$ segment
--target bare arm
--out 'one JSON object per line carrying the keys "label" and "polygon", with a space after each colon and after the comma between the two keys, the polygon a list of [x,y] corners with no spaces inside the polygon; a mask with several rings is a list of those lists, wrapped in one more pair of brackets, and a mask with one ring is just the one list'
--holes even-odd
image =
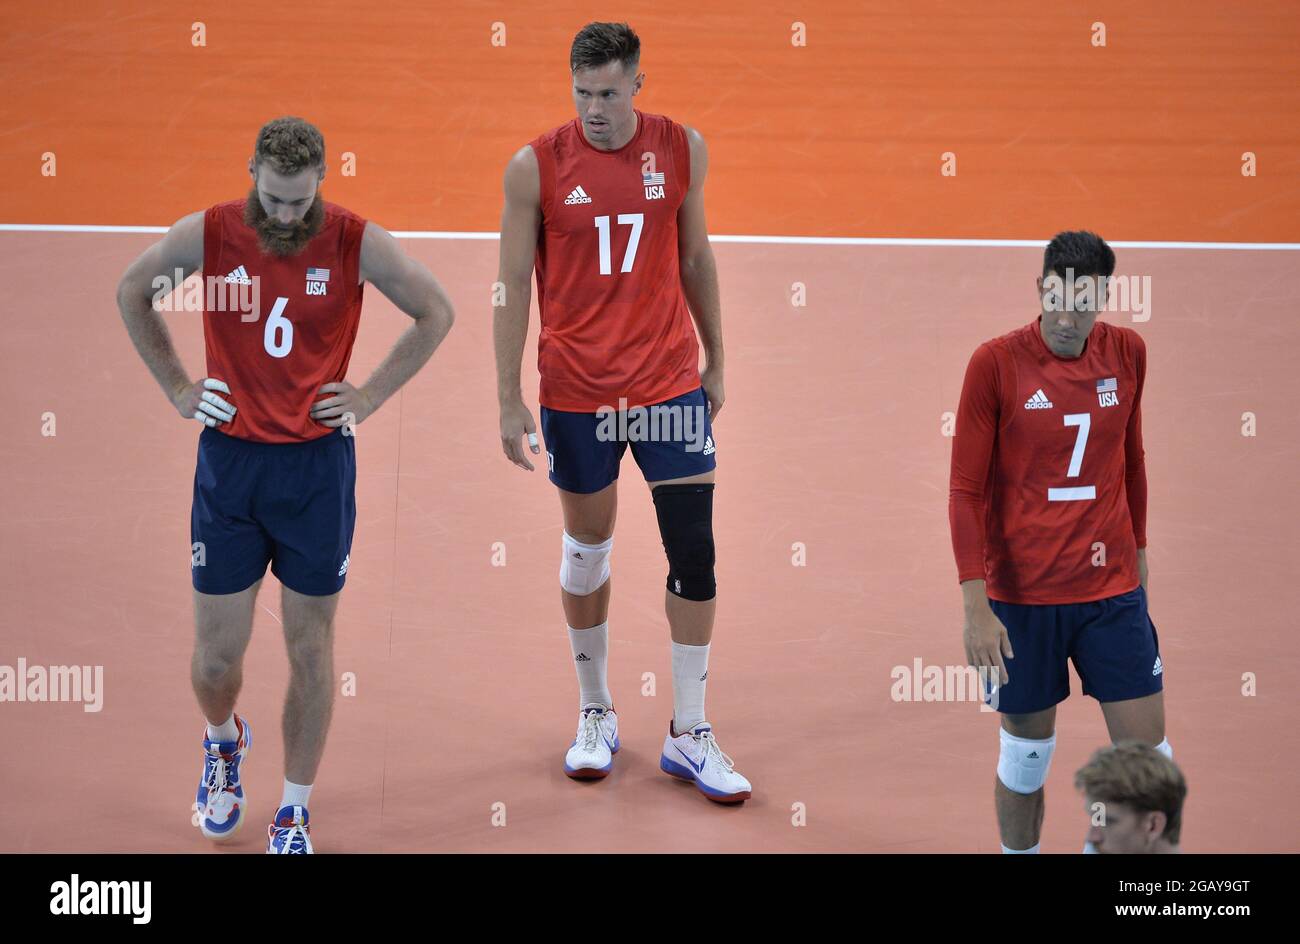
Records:
{"label": "bare arm", "polygon": [[427,362],[449,331],[454,321],[454,312],[450,300],[436,279],[426,267],[406,255],[395,238],[378,224],[367,222],[362,240],[360,256],[360,279],[371,283],[397,307],[414,320],[362,387],[356,388],[346,381],[324,384],[319,392],[334,395],[311,405],[311,417],[325,426],[336,427],[362,422],[408,381]]}
{"label": "bare arm", "polygon": [[715,260],[709,241],[704,206],[703,190],[708,167],[708,153],[703,137],[692,128],[686,128],[690,150],[690,184],[682,205],[678,211],[678,242],[680,277],[684,294],[705,351],[706,366],[702,376],[702,382],[710,402],[711,418],[722,408],[725,395],[723,379],[724,357],[721,323],[720,297]]}
{"label": "bare arm", "polygon": [[192,383],[176,353],[161,313],[154,307],[155,301],[174,289],[190,275],[202,267],[204,215],[202,211],[185,216],[176,222],[160,240],[149,247],[129,266],[119,282],[117,293],[118,308],[132,342],[151,373],[181,416],[203,420],[210,427],[233,418],[235,407],[212,391],[232,392],[219,380],[202,380]]}
{"label": "bare arm", "polygon": [[529,145],[514,154],[507,167],[504,179],[505,200],[502,214],[498,284],[494,293],[493,331],[497,372],[502,447],[505,454],[514,464],[531,471],[533,466],[524,453],[521,440],[527,433],[531,452],[538,455],[535,421],[523,400],[520,381],[522,353],[527,339],[532,276],[541,217],[540,178],[536,156]]}

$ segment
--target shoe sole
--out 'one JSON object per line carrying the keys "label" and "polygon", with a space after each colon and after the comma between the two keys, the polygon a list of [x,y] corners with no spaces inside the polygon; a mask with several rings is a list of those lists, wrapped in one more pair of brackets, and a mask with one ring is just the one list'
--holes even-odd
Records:
{"label": "shoe sole", "polygon": [[564,772],[570,779],[579,780],[597,780],[605,778],[612,771],[612,756],[618,753],[622,743],[616,736],[614,744],[611,748],[611,763],[603,768],[571,768],[565,763]]}
{"label": "shoe sole", "polygon": [[663,772],[680,781],[693,784],[706,798],[716,803],[724,805],[740,804],[751,797],[751,791],[743,791],[731,794],[712,793],[688,769],[677,764],[665,756],[661,755],[660,767]]}
{"label": "shoe sole", "polygon": [[[228,832],[220,833],[211,833],[204,826],[204,817],[200,817],[200,830],[203,836],[214,843],[225,843],[235,838],[242,829],[244,822],[247,818],[246,813],[248,806],[248,797],[246,791],[244,798],[241,802],[240,817],[234,828]],[[249,735],[240,766],[241,782],[243,774],[243,766],[251,753],[252,740],[251,735],[251,729],[249,729]]]}

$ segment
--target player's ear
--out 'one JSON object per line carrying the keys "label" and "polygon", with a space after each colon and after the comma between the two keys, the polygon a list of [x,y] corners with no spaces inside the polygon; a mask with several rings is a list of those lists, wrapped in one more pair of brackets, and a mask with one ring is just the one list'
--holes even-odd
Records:
{"label": "player's ear", "polygon": [[639,73],[634,82],[632,93],[634,95],[638,94],[641,88],[645,78],[645,73]]}
{"label": "player's ear", "polygon": [[326,172],[326,167],[324,163],[321,164],[317,182],[318,187],[323,180],[325,176]]}
{"label": "player's ear", "polygon": [[256,166],[254,158],[250,156],[248,163],[248,168],[250,176],[255,185],[257,180]]}

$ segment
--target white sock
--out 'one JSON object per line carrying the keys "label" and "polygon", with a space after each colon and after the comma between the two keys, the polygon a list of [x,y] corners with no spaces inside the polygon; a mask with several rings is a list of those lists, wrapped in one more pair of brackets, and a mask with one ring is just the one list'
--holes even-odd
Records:
{"label": "white sock", "polygon": [[705,720],[705,693],[710,645],[696,646],[686,645],[673,641],[671,645],[674,706],[673,734],[678,735],[685,733]]}
{"label": "white sock", "polygon": [[1155,750],[1160,752],[1172,761],[1173,759],[1173,750],[1167,738],[1164,738],[1160,744],[1155,746]]}
{"label": "white sock", "polygon": [[280,807],[293,806],[307,806],[313,784],[299,785],[285,779]]}
{"label": "white sock", "polygon": [[1040,846],[1040,842],[1030,848],[1023,850],[1013,850],[1004,845],[1001,846],[1003,854],[1039,854]]}
{"label": "white sock", "polygon": [[232,742],[238,740],[238,729],[232,713],[229,719],[223,723],[215,726],[210,723],[207,725],[208,739],[221,742]]}
{"label": "white sock", "polygon": [[1086,841],[1082,850],[1083,854],[1097,854],[1097,850],[1092,842]]}
{"label": "white sock", "polygon": [[607,686],[608,621],[582,630],[568,627],[569,636],[580,688],[580,708],[593,704],[601,704],[608,708],[612,707],[612,699]]}

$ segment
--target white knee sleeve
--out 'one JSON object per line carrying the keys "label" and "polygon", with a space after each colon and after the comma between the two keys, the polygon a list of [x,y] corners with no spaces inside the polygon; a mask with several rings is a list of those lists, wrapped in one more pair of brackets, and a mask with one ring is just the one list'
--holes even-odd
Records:
{"label": "white knee sleeve", "polygon": [[1018,738],[999,728],[1001,744],[997,772],[1000,781],[1011,791],[1026,795],[1034,793],[1045,785],[1056,740],[1055,734],[1044,740]]}
{"label": "white knee sleeve", "polygon": [[560,583],[564,590],[576,596],[586,596],[597,590],[608,580],[610,573],[609,557],[612,549],[613,537],[598,545],[588,545],[577,541],[565,531],[563,535],[563,554],[560,572]]}

